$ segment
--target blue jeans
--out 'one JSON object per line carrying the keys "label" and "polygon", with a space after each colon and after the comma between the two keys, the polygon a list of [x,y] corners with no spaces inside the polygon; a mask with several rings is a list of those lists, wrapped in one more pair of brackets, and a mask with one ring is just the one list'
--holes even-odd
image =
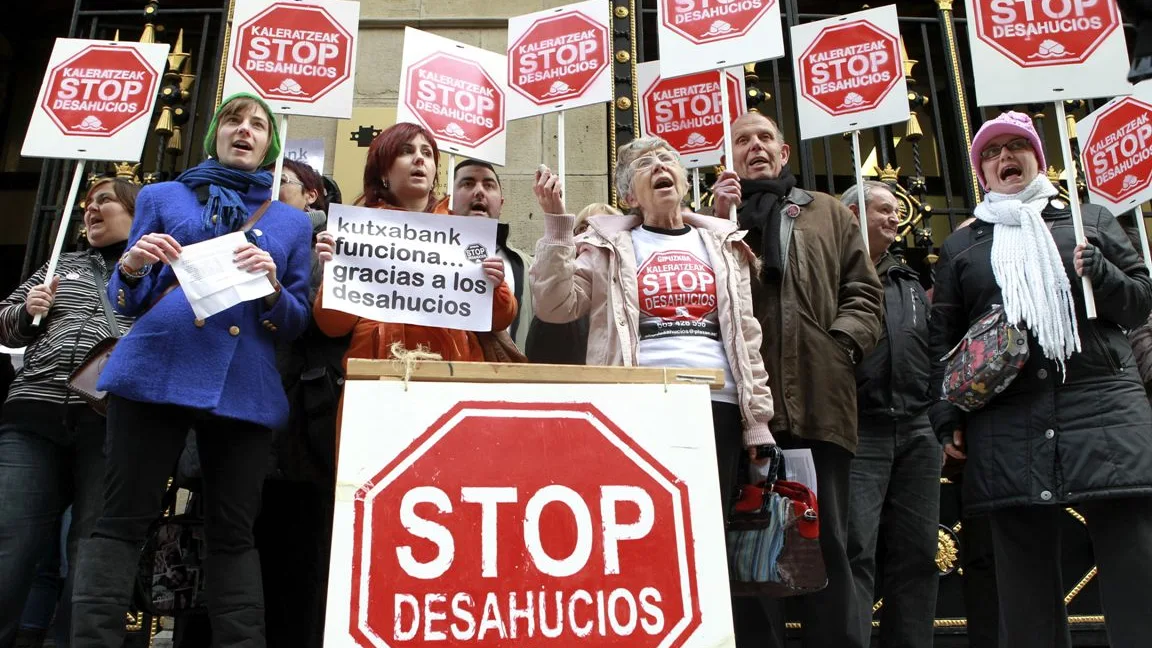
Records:
{"label": "blue jeans", "polygon": [[[54,408],[55,415],[36,418],[23,417],[18,421],[5,421],[0,427],[0,646],[8,646],[16,633],[37,569],[48,545],[60,541],[56,535],[62,512],[71,504],[73,508],[66,550],[69,571],[61,599],[68,602],[71,598],[74,558],[78,540],[91,534],[103,506],[105,420],[85,406],[70,408],[70,421],[65,423],[65,407]],[[70,605],[60,605],[56,624],[63,642],[57,641],[57,646],[68,646],[67,636],[70,623]]]}
{"label": "blue jeans", "polygon": [[60,541],[49,543],[45,546],[21,617],[20,628],[24,629],[45,630],[50,627],[56,612],[64,579],[67,574],[67,562],[62,555],[65,536],[70,525],[70,506],[62,516],[60,527],[57,532]]}
{"label": "blue jeans", "polygon": [[[874,596],[881,597],[879,647],[917,648],[932,646],[933,624],[939,576],[935,561],[938,543],[940,476],[943,451],[932,431],[926,415],[911,420],[885,422],[861,421],[858,448],[851,467],[848,550],[860,613],[860,642],[869,646]],[[877,555],[878,544],[883,546],[883,554]],[[878,571],[881,577],[878,589],[876,579]]]}

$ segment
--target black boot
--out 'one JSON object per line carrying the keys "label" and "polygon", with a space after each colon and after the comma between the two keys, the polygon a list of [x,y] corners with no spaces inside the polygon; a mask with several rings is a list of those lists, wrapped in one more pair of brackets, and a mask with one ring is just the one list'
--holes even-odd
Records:
{"label": "black boot", "polygon": [[134,581],[137,573],[141,549],[133,543],[107,538],[89,538],[81,541],[79,545],[72,603],[72,648],[105,648],[121,646],[124,640],[126,615],[130,607]]}
{"label": "black boot", "polygon": [[240,554],[209,554],[205,561],[205,595],[215,643],[220,648],[265,648],[266,644],[264,602],[259,559],[257,551],[251,550]]}

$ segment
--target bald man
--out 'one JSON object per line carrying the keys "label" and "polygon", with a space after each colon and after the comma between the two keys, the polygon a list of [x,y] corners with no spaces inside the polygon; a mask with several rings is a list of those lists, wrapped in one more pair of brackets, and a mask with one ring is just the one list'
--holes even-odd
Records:
{"label": "bald man", "polygon": [[[776,411],[770,430],[783,448],[810,448],[816,466],[820,515],[820,543],[830,583],[822,592],[801,597],[804,647],[866,648],[857,631],[859,620],[847,550],[848,489],[851,461],[857,446],[857,415],[855,365],[875,347],[881,331],[883,290],[863,238],[857,217],[834,196],[800,189],[788,166],[790,150],[774,120],[754,111],[738,118],[732,124],[733,150],[732,170],[724,171],[713,188],[715,213],[724,218],[735,205],[740,226],[748,232],[745,239],[763,262],[758,283],[754,282],[755,311],[764,331],[761,352],[767,367]],[[772,621],[775,638],[760,637],[764,624],[755,622],[756,610],[735,609],[737,645],[771,645],[773,639],[781,645],[783,629],[772,603],[760,601]],[[751,605],[746,598],[737,607]]]}

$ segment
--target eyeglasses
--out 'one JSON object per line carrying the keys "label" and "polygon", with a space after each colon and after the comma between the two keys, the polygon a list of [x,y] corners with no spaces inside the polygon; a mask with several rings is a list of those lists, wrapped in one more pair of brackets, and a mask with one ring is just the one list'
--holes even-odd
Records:
{"label": "eyeglasses", "polygon": [[981,159],[988,160],[999,157],[1003,149],[1006,148],[1011,152],[1018,152],[1024,150],[1033,150],[1031,142],[1025,138],[1017,138],[1007,142],[1002,145],[991,145],[982,150],[980,154]]}
{"label": "eyeglasses", "polygon": [[658,162],[665,165],[679,165],[679,156],[673,152],[661,151],[662,152],[649,153],[641,156],[633,160],[629,166],[636,171],[641,171],[646,170],[652,167]]}
{"label": "eyeglasses", "polygon": [[281,184],[295,185],[299,186],[303,189],[303,184],[301,181],[292,179],[287,177],[281,177]]}

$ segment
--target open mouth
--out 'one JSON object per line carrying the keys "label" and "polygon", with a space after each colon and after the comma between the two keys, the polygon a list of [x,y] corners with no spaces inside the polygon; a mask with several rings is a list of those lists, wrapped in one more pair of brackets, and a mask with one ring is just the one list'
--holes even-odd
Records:
{"label": "open mouth", "polygon": [[1017,165],[1009,163],[1000,168],[999,177],[1001,181],[1005,181],[1015,177],[1015,178],[1022,177],[1022,169]]}
{"label": "open mouth", "polygon": [[410,176],[415,177],[426,178],[427,176],[426,171],[420,168],[416,168],[412,170]]}
{"label": "open mouth", "polygon": [[672,179],[665,176],[658,179],[654,182],[654,189],[658,190],[670,188],[674,187],[674,183]]}
{"label": "open mouth", "polygon": [[770,163],[769,157],[763,156],[757,156],[752,158],[749,162],[749,166],[754,167],[758,165],[766,165]]}
{"label": "open mouth", "polygon": [[251,143],[242,140],[238,140],[232,143],[233,148],[239,149],[245,151],[252,151],[253,147]]}
{"label": "open mouth", "polygon": [[474,214],[481,214],[488,215],[489,213],[488,208],[486,203],[481,201],[477,201],[470,203],[469,208],[470,212]]}

